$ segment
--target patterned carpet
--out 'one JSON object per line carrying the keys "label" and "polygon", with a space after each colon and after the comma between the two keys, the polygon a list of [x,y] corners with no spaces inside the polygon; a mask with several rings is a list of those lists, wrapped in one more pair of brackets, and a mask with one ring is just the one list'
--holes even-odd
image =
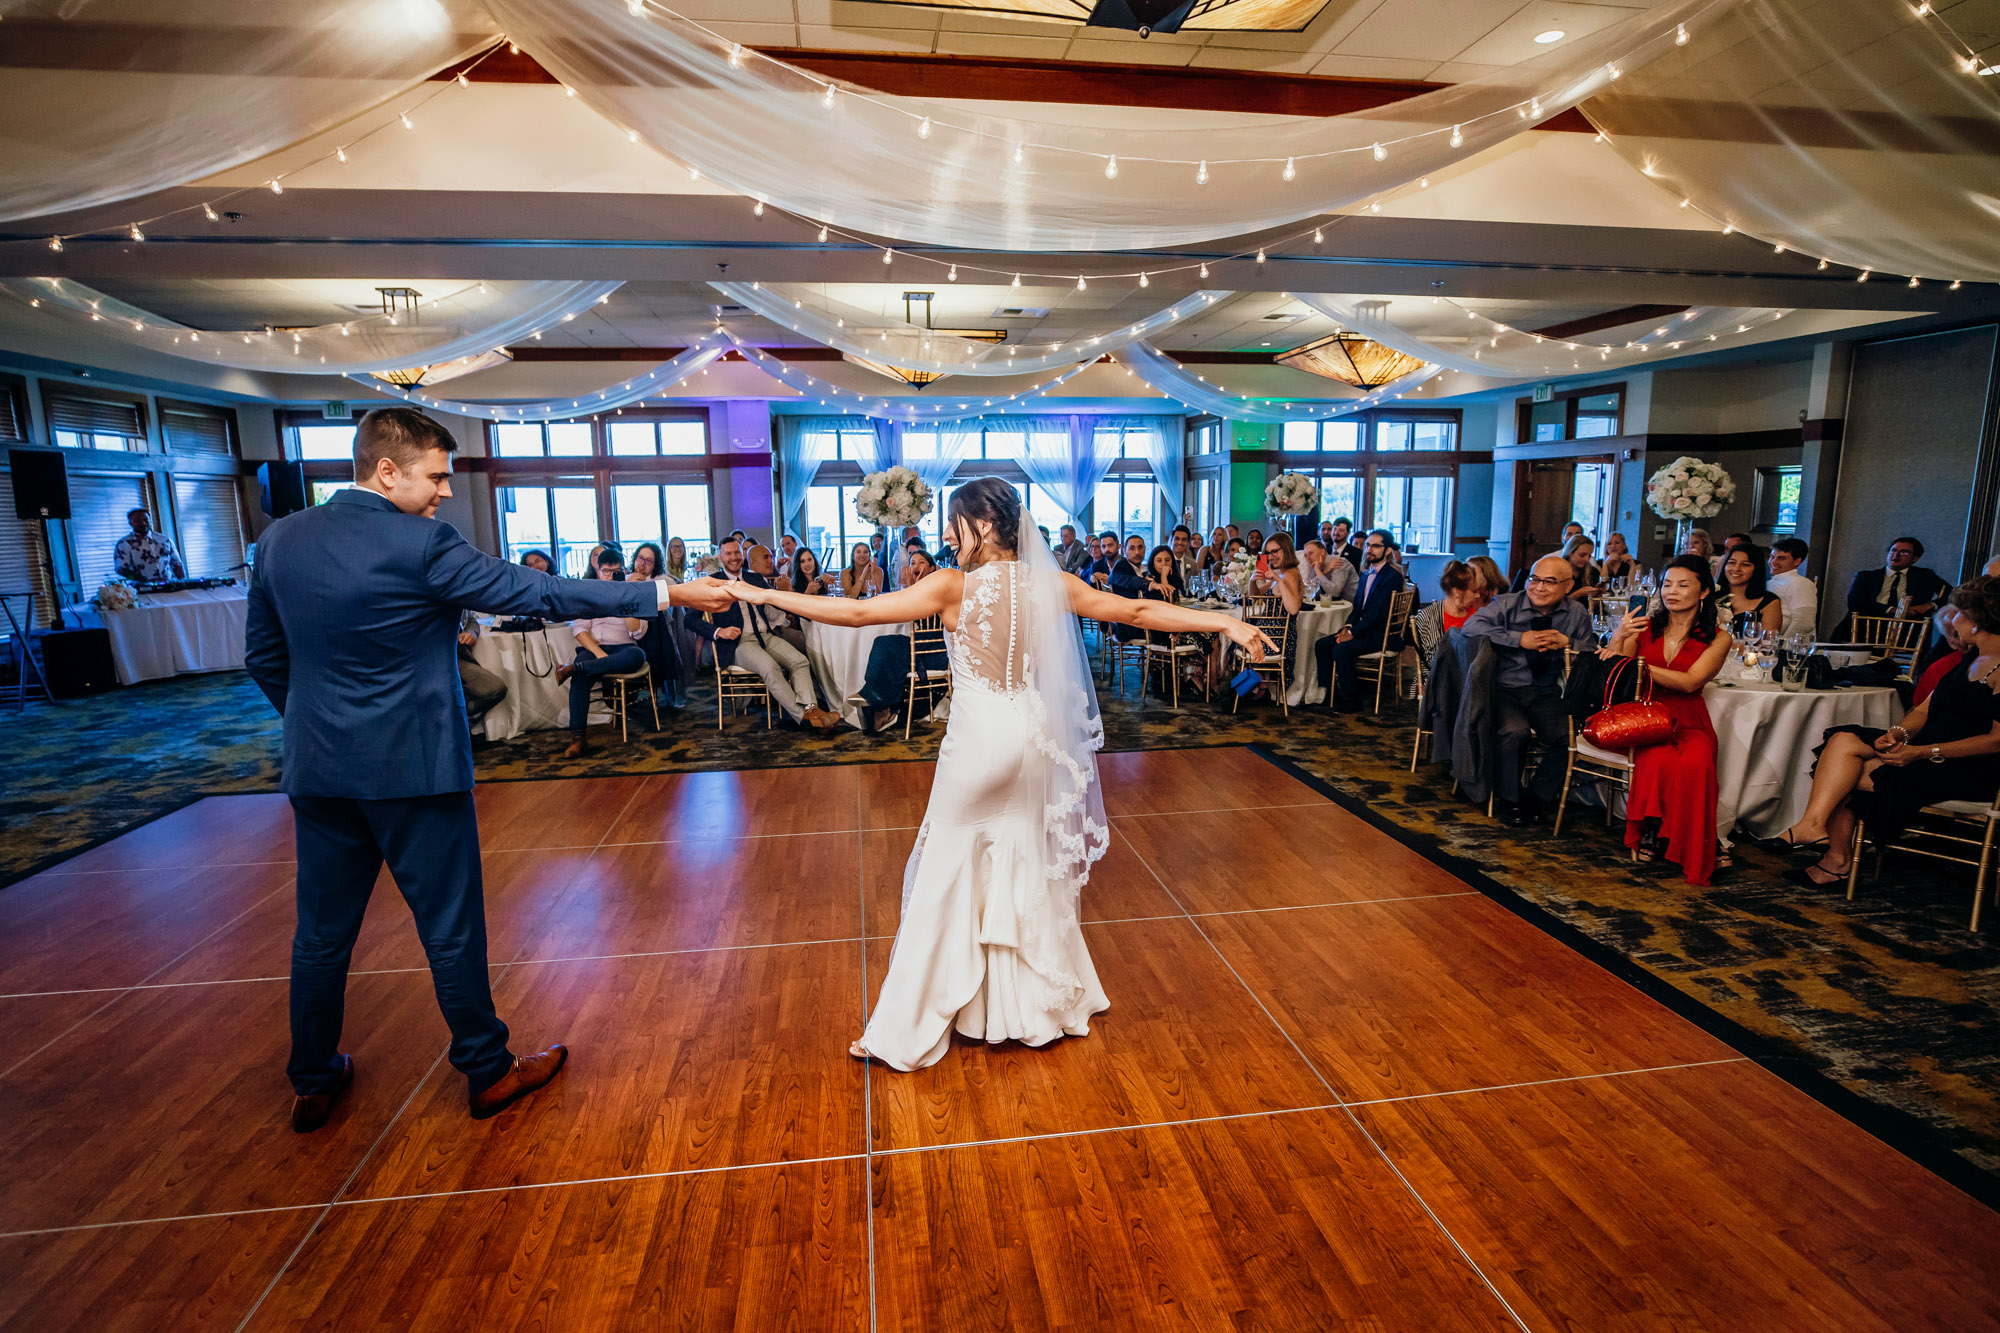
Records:
{"label": "patterned carpet", "polygon": [[[1609,951],[1705,1014],[1740,1027],[1761,1056],[1808,1086],[1824,1075],[1827,1097],[1856,1118],[1920,1157],[1947,1150],[1972,1167],[1975,1186],[2000,1185],[2000,932],[1967,933],[1969,871],[1894,858],[1879,885],[1864,880],[1858,901],[1784,882],[1780,862],[1751,848],[1707,890],[1629,863],[1601,820],[1584,813],[1553,843],[1546,830],[1509,830],[1450,794],[1450,780],[1430,765],[1410,774],[1408,708],[1353,718],[1248,705],[1240,715],[1193,700],[1183,712],[1104,696],[1108,749],[1258,745],[1322,781],[1336,797],[1459,873],[1541,908],[1594,952]],[[247,677],[229,674],[167,681],[0,718],[10,738],[10,778],[0,798],[0,884],[205,794],[275,790],[278,722]],[[713,694],[697,694],[695,704],[658,734],[636,734],[627,746],[601,730],[595,756],[564,762],[565,735],[542,731],[475,750],[481,781],[931,758],[940,728],[918,726],[913,738],[765,731],[760,719],[715,730]]]}

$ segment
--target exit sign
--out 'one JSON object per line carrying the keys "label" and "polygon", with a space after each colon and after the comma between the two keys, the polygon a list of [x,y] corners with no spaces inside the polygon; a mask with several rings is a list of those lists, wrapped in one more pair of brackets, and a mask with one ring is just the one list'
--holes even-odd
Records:
{"label": "exit sign", "polygon": [[1534,385],[1532,402],[1543,403],[1552,401],[1553,385],[1548,383]]}
{"label": "exit sign", "polygon": [[346,421],[351,419],[350,405],[343,401],[324,401],[322,407],[322,414],[323,420],[334,421]]}

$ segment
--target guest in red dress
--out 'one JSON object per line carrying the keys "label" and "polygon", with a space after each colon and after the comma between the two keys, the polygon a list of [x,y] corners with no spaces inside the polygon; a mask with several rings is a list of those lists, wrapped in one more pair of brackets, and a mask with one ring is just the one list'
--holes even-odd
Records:
{"label": "guest in red dress", "polygon": [[1666,709],[1678,725],[1671,740],[1634,751],[1634,771],[1627,808],[1627,845],[1680,866],[1688,884],[1708,885],[1717,862],[1716,814],[1718,797],[1715,733],[1702,696],[1703,687],[1714,678],[1728,654],[1732,636],[1718,628],[1710,564],[1701,556],[1684,555],[1671,562],[1661,574],[1661,609],[1649,618],[1642,611],[1628,614],[1605,654],[1639,657],[1650,670],[1654,701]]}

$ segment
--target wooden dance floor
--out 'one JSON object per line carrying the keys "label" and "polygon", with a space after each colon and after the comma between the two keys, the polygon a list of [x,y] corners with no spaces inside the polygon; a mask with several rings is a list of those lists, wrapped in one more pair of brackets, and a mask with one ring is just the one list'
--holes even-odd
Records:
{"label": "wooden dance floor", "polygon": [[358,1082],[324,1131],[293,1135],[284,1072],[292,868],[289,807],[277,796],[211,797],[0,893],[0,1325],[20,1329],[465,1328],[1540,1330],[1976,1330],[2000,1318],[2000,1231],[1993,1213],[1253,753],[1214,750],[1111,755],[1102,763],[1115,838],[1085,897],[1086,934],[1113,1005],[1088,1035],[1042,1050],[964,1045],[917,1075],[864,1067],[845,1054],[885,967],[930,766],[906,764],[501,784],[479,789],[495,989],[520,1051],[563,1039],[574,1058],[552,1088],[486,1123],[469,1120],[407,909],[384,882],[357,950],[346,1019]]}

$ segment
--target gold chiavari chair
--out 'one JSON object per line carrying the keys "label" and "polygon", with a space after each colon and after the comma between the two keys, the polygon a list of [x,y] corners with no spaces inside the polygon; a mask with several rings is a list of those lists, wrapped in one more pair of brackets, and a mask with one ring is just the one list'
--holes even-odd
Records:
{"label": "gold chiavari chair", "polygon": [[928,656],[948,654],[948,639],[940,616],[931,616],[912,623],[910,668],[904,718],[906,740],[911,737],[915,702],[920,692],[926,696],[930,709],[935,711],[937,697],[951,695],[951,674],[949,665],[925,671],[918,665]]}
{"label": "gold chiavari chair", "polygon": [[618,715],[621,729],[621,742],[629,741],[628,708],[628,687],[635,683],[644,683],[653,712],[656,733],[662,729],[657,704],[657,695],[652,678],[650,662],[632,671],[621,673],[609,673],[602,678],[610,686],[615,687],[616,698],[614,705]]}
{"label": "gold chiavari chair", "polygon": [[1852,620],[1852,641],[1878,648],[1878,655],[1888,657],[1898,665],[1900,679],[1912,679],[1916,659],[1921,648],[1930,622],[1926,619],[1908,620],[1890,617],[1854,616]]}
{"label": "gold chiavari chair", "polygon": [[[1391,650],[1390,642],[1400,642],[1406,631],[1416,594],[1412,586],[1393,595],[1389,616],[1384,622],[1380,649],[1362,655],[1356,660],[1355,671],[1362,680],[1374,680],[1376,688],[1373,712],[1379,714],[1384,684],[1393,672],[1397,697],[1401,694],[1404,667],[1401,648]],[[1334,683],[1330,680],[1327,684],[1330,699]]]}
{"label": "gold chiavari chair", "polygon": [[734,711],[732,705],[738,703],[752,703],[761,697],[765,707],[767,729],[773,725],[773,700],[768,688],[760,677],[746,668],[734,665],[723,667],[717,656],[715,663],[718,696],[717,701],[717,731],[723,730],[725,710]]}
{"label": "gold chiavari chair", "polygon": [[[1290,715],[1287,700],[1293,621],[1281,598],[1276,596],[1248,597],[1243,602],[1244,621],[1265,633],[1279,647],[1276,654],[1268,654],[1261,662],[1251,660],[1246,654],[1240,657],[1243,665],[1256,672],[1272,690],[1285,716]],[[1232,713],[1236,712],[1243,695],[1232,691]]]}
{"label": "gold chiavari chair", "polygon": [[[2000,831],[2000,796],[1990,802],[1972,800],[1939,802],[1923,808],[1902,835],[1892,842],[1877,842],[1874,880],[1880,879],[1884,855],[1891,850],[1976,867],[1969,930],[1978,931],[1989,877],[1993,868],[1996,831]],[[1852,837],[1846,896],[1850,902],[1855,897],[1866,833],[1865,821],[1857,820]]]}

